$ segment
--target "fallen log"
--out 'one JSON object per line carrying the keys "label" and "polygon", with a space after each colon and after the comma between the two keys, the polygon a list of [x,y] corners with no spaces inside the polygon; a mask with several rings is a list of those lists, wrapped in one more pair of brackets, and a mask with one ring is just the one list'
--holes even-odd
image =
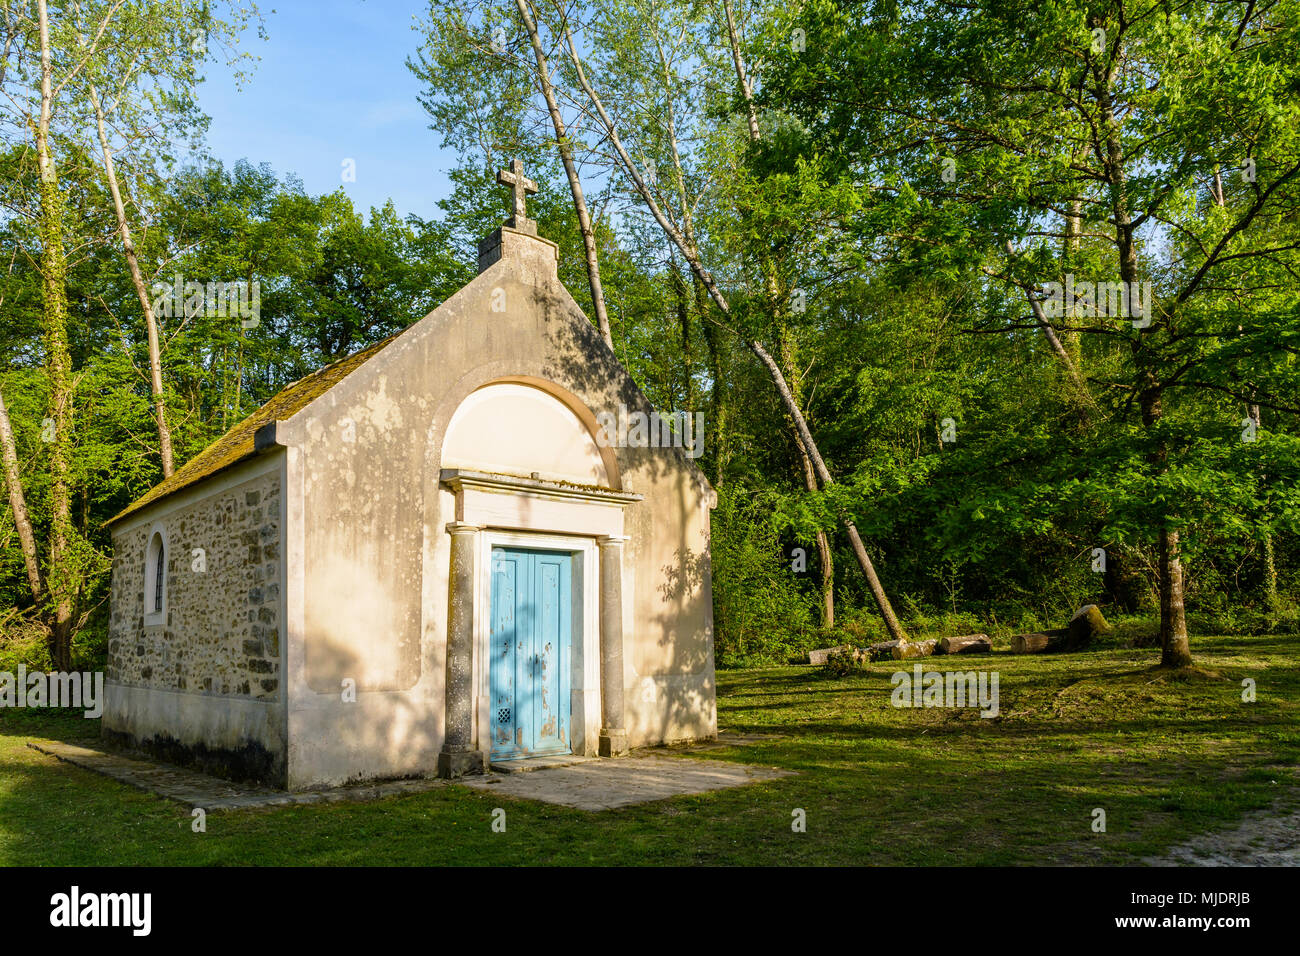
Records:
{"label": "fallen log", "polygon": [[1092,603],[1078,609],[1071,618],[1067,626],[1068,635],[1065,649],[1072,650],[1081,649],[1091,643],[1094,637],[1109,632],[1111,628],[1098,607]]}
{"label": "fallen log", "polygon": [[991,639],[985,634],[972,634],[963,636],[943,637],[933,653],[938,654],[957,654],[961,653],[972,654],[987,653],[991,652]]}
{"label": "fallen log", "polygon": [[1033,632],[1015,635],[1011,639],[1011,651],[1016,654],[1039,653],[1064,649],[1068,638],[1068,630],[1063,628],[1037,632]]}
{"label": "fallen log", "polygon": [[900,642],[895,640],[891,640],[870,645],[865,649],[869,660],[874,662],[891,657],[894,649],[899,646]]}
{"label": "fallen log", "polygon": [[851,645],[842,645],[834,647],[817,649],[809,651],[808,656],[808,663],[814,665],[821,665],[825,664],[832,654],[847,652],[853,649]]}
{"label": "fallen log", "polygon": [[929,640],[901,642],[896,643],[890,652],[893,659],[902,660],[932,655],[938,642],[934,638]]}

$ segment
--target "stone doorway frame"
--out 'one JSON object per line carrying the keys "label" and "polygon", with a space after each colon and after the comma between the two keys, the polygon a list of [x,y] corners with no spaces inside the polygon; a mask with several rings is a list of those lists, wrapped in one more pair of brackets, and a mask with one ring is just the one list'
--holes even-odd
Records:
{"label": "stone doorway frame", "polygon": [[569,720],[569,740],[571,753],[583,756],[596,756],[600,726],[599,549],[594,538],[503,530],[485,529],[476,536],[478,548],[474,635],[474,747],[491,760],[491,702],[490,679],[491,607],[491,558],[494,547],[513,547],[570,554],[574,560],[572,618]]}
{"label": "stone doorway frame", "polygon": [[624,507],[643,499],[641,495],[604,488],[460,469],[443,469],[440,482],[455,494],[455,519],[445,526],[451,540],[445,690],[445,739],[438,766],[439,776],[456,777],[484,770],[489,760],[490,669],[486,665],[490,641],[490,566],[492,545],[507,544],[581,554],[582,640],[572,642],[574,655],[581,646],[581,666],[574,666],[571,679],[570,748],[578,755],[620,756],[628,752],[623,702],[625,670],[623,660],[624,589],[630,568],[624,561]]}

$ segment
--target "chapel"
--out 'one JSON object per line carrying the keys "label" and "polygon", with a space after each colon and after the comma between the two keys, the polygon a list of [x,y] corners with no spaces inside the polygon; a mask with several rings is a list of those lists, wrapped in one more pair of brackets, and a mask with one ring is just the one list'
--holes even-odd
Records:
{"label": "chapel", "polygon": [[109,741],[227,777],[297,790],[369,779],[476,773],[501,762],[568,754],[617,758],[635,747],[716,737],[709,532],[715,492],[678,442],[620,442],[597,419],[656,412],[557,277],[557,249],[526,216],[525,197],[536,190],[517,161],[497,178],[514,192],[514,215],[480,243],[477,277],[408,329],[297,381],[110,521],[113,551],[108,671],[102,729]]}

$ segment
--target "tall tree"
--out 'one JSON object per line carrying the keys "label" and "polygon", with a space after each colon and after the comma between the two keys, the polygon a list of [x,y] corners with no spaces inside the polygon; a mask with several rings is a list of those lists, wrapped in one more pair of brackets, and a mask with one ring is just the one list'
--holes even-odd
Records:
{"label": "tall tree", "polygon": [[568,183],[583,243],[586,269],[598,328],[607,345],[613,348],[613,343],[601,279],[595,231],[581,183],[572,145],[551,78],[551,69],[544,49],[533,6],[526,0],[515,0],[520,19],[528,35],[536,63],[536,78],[545,102]]}
{"label": "tall tree", "polygon": [[[71,368],[67,327],[68,320],[63,196],[59,187],[58,172],[51,141],[51,123],[62,82],[56,88],[54,55],[46,0],[37,0],[40,67],[40,105],[35,134],[40,186],[40,219],[42,291],[46,341],[46,366],[50,392],[48,430],[51,481],[50,496],[51,524],[49,552],[49,589],[52,602],[50,617],[50,654],[55,670],[70,670],[76,582],[72,567],[73,531],[69,475],[71,449],[70,428]],[[103,19],[96,43],[101,38],[111,12]],[[68,75],[84,66],[84,58]]]}
{"label": "tall tree", "polygon": [[[809,144],[832,151],[846,176],[868,179],[874,212],[848,228],[862,243],[893,240],[898,255],[947,272],[961,261],[1025,293],[1032,310],[1032,323],[1005,323],[1004,335],[1027,328],[1083,334],[1106,342],[1109,366],[1093,380],[1108,396],[1123,396],[1105,436],[1118,457],[1127,426],[1136,426],[1122,473],[1134,479],[1111,491],[1112,525],[1119,534],[1143,524],[1156,550],[1163,664],[1175,667],[1191,663],[1184,604],[1186,530],[1206,513],[1185,489],[1215,480],[1234,481],[1195,415],[1210,392],[1248,401],[1239,382],[1247,371],[1285,355],[1277,322],[1291,323],[1289,305],[1279,315],[1275,268],[1296,269],[1296,246],[1289,237],[1278,243],[1271,225],[1296,215],[1300,152],[1293,95],[1300,14],[1292,3],[1103,4],[1075,2],[910,5],[868,3],[864,16],[815,0],[774,23],[772,36],[812,28],[801,50],[781,44],[766,92],[810,124]],[[1060,249],[1074,246],[1077,220],[1079,250],[1071,263],[1092,273],[1052,290],[1048,277],[1061,275]],[[1207,182],[1219,182],[1229,193],[1222,213],[1203,214]],[[1236,185],[1214,177],[1221,167],[1241,171]],[[1289,406],[1282,392],[1260,403]]]}
{"label": "tall tree", "polygon": [[[587,76],[571,30],[566,24],[564,28],[566,47],[577,81],[604,129],[625,174],[653,217],[689,265],[722,315],[729,318],[733,315],[730,303],[710,272],[705,268],[697,250],[691,248],[679,229],[667,217],[647,185],[643,174],[624,146],[617,126]],[[834,485],[834,480],[822,457],[803,413],[779,365],[761,339],[734,329],[767,372],[823,487]],[[854,523],[847,515],[842,519],[856,558],[891,639],[905,642],[907,638]]]}

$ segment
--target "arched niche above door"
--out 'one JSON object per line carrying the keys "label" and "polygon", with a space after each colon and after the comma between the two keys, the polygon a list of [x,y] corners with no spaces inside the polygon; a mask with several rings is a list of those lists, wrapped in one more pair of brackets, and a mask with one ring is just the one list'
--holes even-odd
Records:
{"label": "arched niche above door", "polygon": [[606,454],[597,444],[591,427],[582,419],[595,417],[588,412],[581,417],[570,405],[542,387],[519,381],[506,381],[489,384],[471,393],[454,412],[444,439],[441,465],[443,469],[461,469],[604,487],[613,487]]}

